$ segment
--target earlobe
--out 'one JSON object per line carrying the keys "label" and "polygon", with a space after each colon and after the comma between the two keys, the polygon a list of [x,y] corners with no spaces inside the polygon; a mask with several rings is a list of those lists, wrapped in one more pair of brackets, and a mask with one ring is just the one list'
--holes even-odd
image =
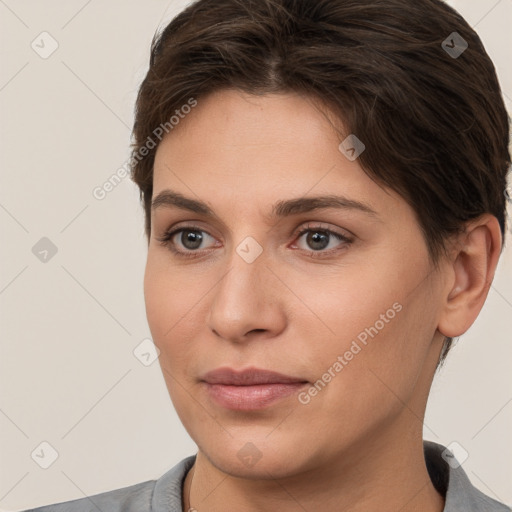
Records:
{"label": "earlobe", "polygon": [[438,329],[445,337],[457,337],[465,333],[474,322],[482,308],[493,280],[501,249],[502,240],[500,227],[496,218],[488,213],[469,223],[457,248],[453,253],[449,270],[450,274],[439,320]]}

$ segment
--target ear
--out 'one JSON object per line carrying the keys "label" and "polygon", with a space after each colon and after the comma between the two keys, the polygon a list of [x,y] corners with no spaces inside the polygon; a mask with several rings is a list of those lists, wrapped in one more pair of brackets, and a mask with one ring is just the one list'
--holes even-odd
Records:
{"label": "ear", "polygon": [[461,235],[449,261],[449,277],[446,286],[441,313],[439,319],[438,329],[445,337],[456,337],[462,335],[472,325],[482,308],[493,280],[501,249],[502,240],[500,227],[497,218],[489,214],[485,214],[466,224],[466,232]]}

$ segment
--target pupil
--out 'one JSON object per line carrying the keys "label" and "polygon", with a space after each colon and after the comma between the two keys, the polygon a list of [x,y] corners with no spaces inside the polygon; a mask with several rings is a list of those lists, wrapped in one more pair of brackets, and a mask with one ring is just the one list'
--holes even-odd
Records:
{"label": "pupil", "polygon": [[[201,245],[202,239],[202,235],[195,231],[185,230],[182,234],[182,241],[183,245],[189,249],[197,249]],[[313,232],[308,235],[308,242],[313,248],[318,250],[325,248],[328,244],[328,237],[326,233],[318,232]],[[191,242],[191,246],[189,245]]]}
{"label": "pupil", "polygon": [[[201,235],[197,232],[188,230],[184,230],[182,234],[182,241],[183,245],[189,249],[195,249],[199,247],[201,243],[202,239],[202,235]],[[189,242],[192,242],[192,248],[190,245],[189,247]]]}
{"label": "pupil", "polygon": [[[328,238],[327,234],[320,232],[312,232],[314,233],[310,233],[310,235],[308,238],[308,243],[312,241],[312,247],[315,249],[321,249],[325,248],[328,244],[327,242],[326,244]],[[320,247],[316,246],[319,241],[320,243]]]}

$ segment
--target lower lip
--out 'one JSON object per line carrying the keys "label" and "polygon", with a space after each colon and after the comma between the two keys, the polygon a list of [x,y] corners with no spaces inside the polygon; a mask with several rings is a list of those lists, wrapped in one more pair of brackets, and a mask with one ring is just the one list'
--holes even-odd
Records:
{"label": "lower lip", "polygon": [[308,384],[300,382],[298,383],[284,383],[253,385],[242,386],[205,383],[207,391],[212,399],[221,406],[228,409],[237,410],[255,410],[262,409],[278,401],[296,393],[303,387]]}

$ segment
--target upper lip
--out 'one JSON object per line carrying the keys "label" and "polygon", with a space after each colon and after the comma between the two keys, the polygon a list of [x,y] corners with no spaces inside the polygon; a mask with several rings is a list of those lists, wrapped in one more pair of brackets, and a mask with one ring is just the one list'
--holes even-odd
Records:
{"label": "upper lip", "polygon": [[201,380],[211,384],[235,385],[242,386],[268,384],[291,383],[297,383],[308,382],[305,380],[297,377],[289,376],[272,371],[255,368],[249,368],[239,371],[226,367],[222,367],[206,373]]}

